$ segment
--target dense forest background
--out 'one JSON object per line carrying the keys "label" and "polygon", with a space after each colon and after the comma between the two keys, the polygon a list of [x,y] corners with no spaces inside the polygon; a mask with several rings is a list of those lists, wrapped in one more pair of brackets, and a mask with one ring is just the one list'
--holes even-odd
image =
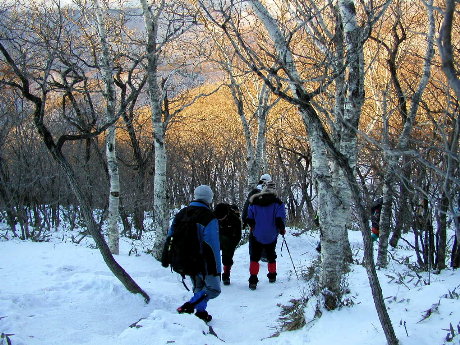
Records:
{"label": "dense forest background", "polygon": [[[242,206],[261,173],[271,173],[280,197],[286,202],[290,226],[321,231],[323,273],[321,283],[334,297],[325,296],[325,308],[336,309],[344,265],[350,259],[346,230],[362,230],[371,285],[374,277],[369,225],[370,207],[375,198],[384,197],[377,266],[386,266],[388,244],[396,248],[402,233],[413,232],[418,267],[425,270],[460,266],[460,247],[446,234],[449,226],[460,235],[459,214],[459,35],[458,1],[395,0],[362,2],[348,1],[146,1],[132,2],[72,0],[68,1],[4,2],[0,6],[0,215],[10,226],[4,237],[44,241],[63,219],[71,224],[84,223],[92,237],[99,238],[101,225],[107,222],[110,251],[116,254],[118,235],[141,238],[145,232],[154,232],[158,240],[152,253],[157,257],[169,223],[170,211],[188,203],[197,184],[208,184],[215,191],[215,202],[226,201]],[[97,240],[98,247],[105,248],[104,239]]]}

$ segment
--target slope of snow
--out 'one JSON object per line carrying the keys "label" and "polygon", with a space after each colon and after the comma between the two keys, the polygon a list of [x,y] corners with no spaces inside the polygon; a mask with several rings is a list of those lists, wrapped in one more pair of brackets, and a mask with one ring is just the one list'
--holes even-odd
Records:
{"label": "slope of snow", "polygon": [[[350,293],[347,297],[351,305],[332,312],[323,311],[321,318],[313,319],[315,304],[312,298],[305,309],[306,326],[299,330],[277,334],[281,329],[280,315],[282,308],[309,291],[311,282],[296,278],[290,257],[280,238],[277,249],[278,257],[278,278],[276,283],[268,284],[266,263],[261,263],[258,288],[254,292],[248,289],[248,244],[238,247],[234,260],[231,286],[222,286],[222,295],[208,303],[208,310],[214,317],[210,323],[217,336],[210,334],[209,326],[193,315],[180,315],[174,310],[192,295],[184,287],[179,276],[164,268],[149,255],[129,256],[130,242],[122,240],[121,253],[115,258],[142,288],[151,296],[151,303],[145,304],[142,297],[129,293],[108,269],[98,251],[85,246],[57,241],[37,243],[16,240],[0,241],[0,332],[8,334],[13,345],[114,345],[181,344],[186,345],[223,344],[298,344],[385,345],[386,341],[374,307],[365,269],[359,264],[352,265],[347,281]],[[448,269],[437,275],[421,272],[417,273],[391,259],[389,267],[378,272],[388,310],[398,337],[403,345],[460,344],[460,336],[456,335],[450,343],[445,340],[451,323],[457,335],[457,327],[460,323],[460,281],[458,272]],[[291,228],[286,238],[297,273],[301,276],[318,256],[315,250],[316,236],[308,234],[293,237]],[[362,255],[360,233],[350,231],[350,239],[358,264]],[[391,253],[399,260],[415,255],[409,248],[400,247]]]}

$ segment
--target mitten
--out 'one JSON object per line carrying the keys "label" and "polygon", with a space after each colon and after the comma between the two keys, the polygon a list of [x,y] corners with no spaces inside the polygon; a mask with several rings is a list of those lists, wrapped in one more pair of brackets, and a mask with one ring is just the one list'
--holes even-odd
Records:
{"label": "mitten", "polygon": [[371,237],[373,241],[374,242],[378,240],[379,239],[379,235],[378,235],[374,233],[373,234],[372,232]]}
{"label": "mitten", "polygon": [[286,232],[286,230],[284,229],[280,229],[279,232],[280,235],[284,236]]}

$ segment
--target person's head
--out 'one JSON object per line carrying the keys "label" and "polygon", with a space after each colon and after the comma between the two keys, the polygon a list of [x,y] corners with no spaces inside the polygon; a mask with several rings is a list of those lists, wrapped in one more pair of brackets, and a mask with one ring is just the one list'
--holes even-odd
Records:
{"label": "person's head", "polygon": [[204,202],[209,205],[212,203],[213,197],[213,193],[211,189],[208,185],[201,185],[197,187],[196,187],[194,191],[194,200],[200,201]]}
{"label": "person's head", "polygon": [[275,191],[276,186],[274,182],[270,181],[263,184],[262,192],[265,193],[271,193],[276,194],[276,189]]}
{"label": "person's head", "polygon": [[261,175],[259,182],[259,184],[263,184],[269,182],[273,181],[272,180],[271,175],[267,174],[262,174],[264,175]]}
{"label": "person's head", "polygon": [[223,220],[228,214],[228,204],[222,203],[220,203],[215,206],[214,213],[215,217],[219,220]]}
{"label": "person's head", "polygon": [[262,190],[263,186],[266,182],[271,182],[272,180],[271,176],[268,174],[262,174],[260,178],[258,183],[256,187],[257,189]]}

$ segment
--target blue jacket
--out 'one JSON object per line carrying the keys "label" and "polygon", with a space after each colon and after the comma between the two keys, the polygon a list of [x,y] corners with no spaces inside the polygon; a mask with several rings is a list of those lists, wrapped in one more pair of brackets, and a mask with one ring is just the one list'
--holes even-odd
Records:
{"label": "blue jacket", "polygon": [[[198,237],[201,247],[201,253],[203,257],[206,272],[203,272],[207,275],[221,275],[221,258],[220,253],[219,230],[218,222],[208,205],[200,201],[192,201],[186,209],[190,212],[191,211],[196,218],[196,222],[198,230]],[[179,220],[185,209],[185,207],[176,215],[172,223],[167,236],[170,237],[173,235],[175,222]]]}
{"label": "blue jacket", "polygon": [[277,238],[280,231],[285,229],[286,214],[284,202],[277,198],[275,194],[268,192],[261,192],[253,195],[250,199],[250,204],[248,210],[248,215],[247,222],[252,229],[252,233],[257,241],[263,244],[273,243]]}

